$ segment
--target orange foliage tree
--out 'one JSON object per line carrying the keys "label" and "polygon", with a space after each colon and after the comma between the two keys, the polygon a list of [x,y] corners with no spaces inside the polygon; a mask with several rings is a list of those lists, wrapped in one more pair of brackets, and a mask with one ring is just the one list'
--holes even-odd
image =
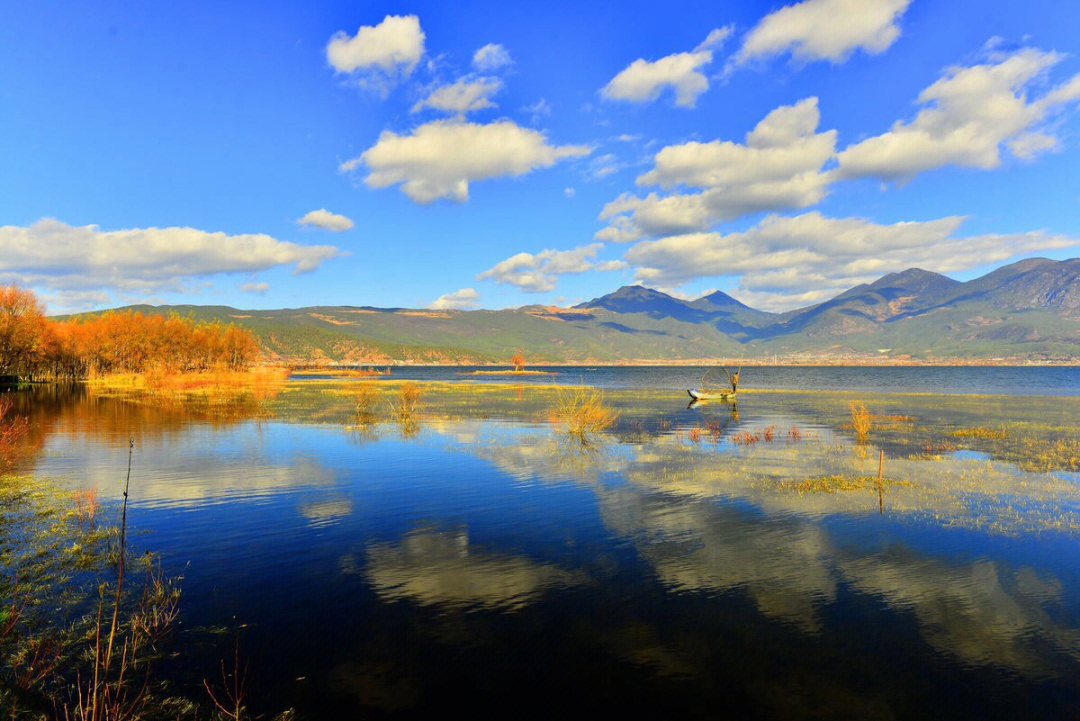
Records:
{"label": "orange foliage tree", "polygon": [[41,359],[44,343],[46,321],[44,315],[44,308],[32,291],[21,289],[15,286],[0,287],[0,376],[17,376],[26,374],[33,369]]}
{"label": "orange foliage tree", "polygon": [[0,374],[40,379],[77,380],[92,374],[123,372],[141,373],[153,368],[174,372],[204,371],[214,368],[243,369],[259,357],[259,346],[252,332],[234,326],[217,323],[199,323],[190,319],[126,311],[110,311],[102,314],[57,321],[45,317],[43,307],[32,292],[13,287],[0,288]]}
{"label": "orange foliage tree", "polygon": [[526,362],[521,350],[519,348],[517,352],[511,359],[511,362],[515,371],[520,371],[524,369]]}

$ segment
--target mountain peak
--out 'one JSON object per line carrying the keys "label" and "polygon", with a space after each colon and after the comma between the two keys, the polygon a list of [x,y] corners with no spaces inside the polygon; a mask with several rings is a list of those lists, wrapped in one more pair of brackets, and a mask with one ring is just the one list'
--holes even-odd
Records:
{"label": "mountain peak", "polygon": [[682,320],[696,321],[701,313],[686,303],[660,291],[639,285],[626,285],[611,293],[578,305],[577,308],[600,308],[619,313],[643,313],[655,318],[670,317]]}
{"label": "mountain peak", "polygon": [[722,291],[718,290],[703,296],[693,302],[694,305],[700,307],[708,307],[714,309],[749,309],[749,307],[731,296]]}
{"label": "mountain peak", "polygon": [[920,296],[947,291],[962,284],[960,282],[938,273],[917,268],[910,268],[903,271],[888,274],[867,286],[874,290],[893,288],[911,292]]}

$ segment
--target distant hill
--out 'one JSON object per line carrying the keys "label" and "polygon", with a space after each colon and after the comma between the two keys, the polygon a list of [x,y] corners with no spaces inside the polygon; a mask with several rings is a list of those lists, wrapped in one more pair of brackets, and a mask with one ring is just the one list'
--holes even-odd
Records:
{"label": "distant hill", "polygon": [[779,314],[756,310],[719,291],[688,302],[642,286],[628,286],[571,308],[533,305],[514,309],[462,311],[341,306],[272,310],[242,310],[221,306],[131,306],[135,310],[234,323],[253,330],[269,357],[282,360],[380,364],[396,362],[433,363],[506,363],[519,347],[533,363],[601,363],[668,360],[685,361],[727,358],[838,361],[996,359],[1048,361],[1080,360],[1080,260],[1027,259],[964,283],[917,267],[848,290],[823,303]]}

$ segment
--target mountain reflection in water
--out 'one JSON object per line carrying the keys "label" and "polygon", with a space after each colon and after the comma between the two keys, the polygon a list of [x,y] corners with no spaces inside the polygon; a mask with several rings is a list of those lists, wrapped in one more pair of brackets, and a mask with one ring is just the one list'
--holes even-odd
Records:
{"label": "mountain reflection in water", "polygon": [[[735,414],[726,406],[690,410],[661,394],[609,395],[621,420],[596,448],[576,448],[553,430],[543,415],[551,394],[540,388],[486,388],[482,413],[466,388],[429,392],[413,436],[388,421],[349,431],[349,386],[308,383],[284,394],[273,419],[215,418],[84,394],[23,396],[21,409],[35,421],[34,454],[24,468],[74,488],[97,486],[103,498],[116,500],[128,435],[136,437],[131,519],[136,539],[184,575],[180,657],[170,668],[193,689],[219,662],[217,628],[244,623],[258,712],[294,706],[305,719],[351,714],[358,709],[427,717],[452,704],[479,712],[546,715],[567,710],[699,717],[741,713],[772,718],[1008,718],[1023,714],[1065,719],[1080,706],[1080,487],[1069,471],[1033,472],[994,456],[920,455],[924,437],[944,437],[955,425],[988,426],[1000,416],[1000,401],[868,398],[868,405],[891,417],[870,438],[888,450],[884,475],[905,483],[832,493],[798,492],[796,482],[811,476],[874,477],[878,446],[859,447],[843,424],[846,400],[748,394]],[[1076,421],[1070,399],[1042,399],[1029,410],[1062,428]],[[740,443],[737,432],[779,429],[772,442]]]}

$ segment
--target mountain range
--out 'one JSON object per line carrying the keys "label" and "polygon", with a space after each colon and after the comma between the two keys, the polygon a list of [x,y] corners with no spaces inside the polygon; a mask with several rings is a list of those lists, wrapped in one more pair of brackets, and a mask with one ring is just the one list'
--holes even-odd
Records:
{"label": "mountain range", "polygon": [[136,311],[179,314],[202,320],[234,323],[254,331],[270,359],[358,364],[413,363],[505,363],[520,348],[532,363],[601,363],[749,359],[812,362],[1026,361],[1061,362],[1080,360],[1080,258],[1062,261],[1034,258],[1013,263],[965,283],[917,268],[884,276],[873,283],[856,286],[825,302],[777,314],[754,309],[719,291],[688,302],[643,286],[629,286],[570,308],[535,305],[503,310],[444,310],[335,306],[272,310],[242,310],[221,306],[129,306]]}

